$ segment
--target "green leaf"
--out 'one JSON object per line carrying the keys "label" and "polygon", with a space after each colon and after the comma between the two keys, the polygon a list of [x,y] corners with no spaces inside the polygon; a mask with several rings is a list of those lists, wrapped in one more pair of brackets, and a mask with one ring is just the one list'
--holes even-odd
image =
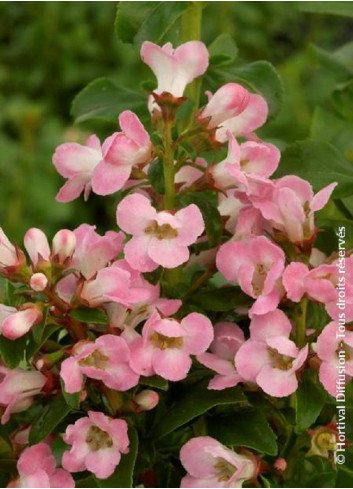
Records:
{"label": "green leaf", "polygon": [[46,328],[46,324],[48,319],[49,309],[49,305],[44,308],[43,314],[43,318],[41,323],[32,328],[32,334],[35,341],[38,345],[42,344],[42,339],[44,332]]}
{"label": "green leaf", "polygon": [[219,391],[207,390],[207,383],[202,383],[188,387],[185,391],[181,393],[180,397],[167,412],[157,426],[153,434],[154,439],[161,438],[187,423],[196,417],[205,413],[215,406],[241,403],[247,400],[239,388],[232,388]]}
{"label": "green leaf", "polygon": [[149,165],[148,172],[148,178],[150,183],[157,193],[161,194],[165,194],[165,183],[164,172],[163,161],[157,158]]}
{"label": "green leaf", "polygon": [[317,107],[315,110],[312,121],[310,134],[313,139],[321,139],[330,143],[344,155],[349,161],[353,162],[353,141],[352,137],[353,131],[353,122],[348,121],[343,119],[337,115],[321,107]]}
{"label": "green leaf", "polygon": [[167,391],[169,386],[168,381],[156,375],[148,377],[146,377],[141,376],[138,384],[145,385],[151,387],[160,389],[166,391]]}
{"label": "green leaf", "polygon": [[122,456],[121,460],[115,471],[111,476],[106,479],[98,479],[98,486],[102,488],[133,488],[133,476],[138,450],[138,436],[137,432],[134,428],[130,427],[128,433],[129,438],[130,442],[129,449],[129,453]]}
{"label": "green leaf", "polygon": [[270,427],[265,417],[254,409],[250,409],[246,408],[235,413],[231,416],[216,416],[210,419],[208,424],[209,430],[209,435],[214,437],[222,443],[228,446],[244,446],[262,453],[274,456],[277,454],[278,450],[277,446],[276,435]]}
{"label": "green leaf", "polygon": [[245,65],[233,67],[226,70],[218,71],[221,75],[224,81],[238,82],[253,92],[258,93],[265,98],[269,106],[269,117],[273,117],[276,116],[282,104],[284,92],[282,80],[274,67],[268,61],[257,61]]}
{"label": "green leaf", "polygon": [[324,141],[312,140],[309,139],[304,141],[299,141],[288,146],[282,154],[281,162],[279,168],[274,175],[275,179],[289,174],[293,174],[309,181],[316,191],[333,182],[339,182],[334,192],[334,198],[341,198],[353,194],[353,166],[341,156],[339,152],[330,144]]}
{"label": "green leaf", "polygon": [[92,475],[89,476],[79,480],[75,481],[75,487],[78,488],[95,488],[99,487],[97,481],[97,479]]}
{"label": "green leaf", "polygon": [[65,402],[64,398],[60,395],[46,405],[42,413],[32,425],[29,435],[29,441],[31,445],[38,443],[45,438],[54,431],[55,427],[65,418],[72,408]]}
{"label": "green leaf", "polygon": [[353,121],[353,81],[352,81],[340,87],[333,91],[332,96],[332,100],[334,105],[340,114],[346,119]]}
{"label": "green leaf", "polygon": [[249,305],[250,301],[249,297],[242,293],[241,288],[234,286],[227,286],[212,290],[197,292],[192,295],[190,299],[191,303],[199,307],[208,311],[221,312],[228,311],[240,306]]}
{"label": "green leaf", "polygon": [[28,343],[28,334],[22,337],[15,340],[11,340],[0,335],[0,351],[1,357],[6,366],[10,368],[14,368],[18,366],[25,358],[26,347]]}
{"label": "green leaf", "polygon": [[74,319],[78,321],[86,323],[99,324],[109,324],[109,319],[107,315],[104,311],[99,309],[85,308],[79,308],[70,312],[69,316]]}
{"label": "green leaf", "polygon": [[303,374],[298,390],[296,392],[296,431],[299,432],[306,430],[316,421],[324,405],[327,395],[327,394],[319,382],[317,373],[307,370]]}
{"label": "green leaf", "polygon": [[226,33],[222,33],[212,42],[208,48],[210,57],[210,66],[215,66],[226,65],[232,63],[236,58],[238,54],[238,49],[236,44],[234,40],[230,34]]}
{"label": "green leaf", "polygon": [[[33,356],[41,347],[60,327],[57,325],[51,324],[47,324],[40,333],[40,340],[38,343],[39,335],[35,339],[34,332],[35,327],[32,329],[26,349],[26,358],[28,362]],[[41,327],[41,325],[38,326]]]}
{"label": "green leaf", "polygon": [[73,100],[71,109],[71,113],[77,123],[88,121],[103,121],[111,123],[116,126],[118,119],[118,115],[125,110],[131,110],[135,112],[139,115],[145,111],[146,113],[146,96],[139,92],[120,86],[112,80],[104,78],[100,78],[89,83]]}
{"label": "green leaf", "polygon": [[197,205],[201,212],[204,220],[207,237],[208,237],[209,247],[213,247],[217,245],[221,239],[223,228],[222,219],[216,205],[205,195],[198,193],[194,193],[190,192],[190,193],[180,196],[179,201],[180,205],[183,207],[193,203],[193,204]]}
{"label": "green leaf", "polygon": [[314,58],[313,61],[321,65],[329,71],[333,75],[335,80],[345,80],[348,76],[352,75],[352,70],[350,66],[345,57],[339,54],[339,51],[331,52],[326,50],[321,47],[314,44],[309,44],[309,54]]}
{"label": "green leaf", "polygon": [[304,12],[321,14],[325,14],[342,16],[353,17],[353,6],[352,2],[348,1],[306,1],[304,2],[297,2],[299,9]]}
{"label": "green leaf", "polygon": [[65,399],[66,404],[73,409],[79,409],[80,405],[80,395],[81,393],[79,392],[72,394],[66,392],[65,388],[65,384],[62,378],[60,378],[61,388],[62,394],[64,399]]}
{"label": "green leaf", "polygon": [[172,40],[171,36],[178,20],[183,12],[188,7],[187,2],[135,2],[123,1],[118,4],[117,14],[115,22],[115,29],[119,39],[127,43],[133,43],[139,46],[146,40],[159,44],[163,44],[168,40]]}

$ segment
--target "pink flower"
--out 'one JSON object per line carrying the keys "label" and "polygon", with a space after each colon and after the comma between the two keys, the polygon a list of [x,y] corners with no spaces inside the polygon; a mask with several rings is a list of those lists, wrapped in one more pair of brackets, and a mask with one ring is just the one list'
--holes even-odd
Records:
{"label": "pink flower", "polygon": [[226,230],[233,234],[238,217],[240,211],[244,205],[234,194],[234,189],[231,189],[224,192],[219,192],[218,195],[219,204],[218,206],[218,210],[222,216],[228,217],[225,226]]}
{"label": "pink flower", "polygon": [[271,225],[277,230],[285,234],[291,242],[298,243],[311,239],[315,234],[315,229],[314,212],[323,208],[328,201],[337,183],[332,183],[322,189],[315,195],[310,184],[306,181],[293,175],[289,175],[275,181],[270,195],[266,198],[253,201],[253,205],[260,210],[264,218],[270,221]]}
{"label": "pink flower", "polygon": [[16,247],[9,241],[2,228],[0,226],[0,272],[6,276],[11,273],[17,271],[25,262],[25,257],[22,251]]}
{"label": "pink flower", "polygon": [[65,229],[58,231],[55,235],[53,239],[52,246],[52,254],[58,263],[63,264],[72,257],[75,250],[76,242],[76,237],[74,232],[70,230]]}
{"label": "pink flower", "polygon": [[120,391],[125,391],[137,385],[139,377],[129,366],[130,356],[130,352],[126,342],[123,338],[116,336],[107,334],[100,337],[93,342],[80,342],[74,346],[74,356],[67,359],[62,362],[60,374],[64,381],[65,385],[65,390],[69,393],[73,393],[81,391],[83,387],[83,375],[95,379],[100,380],[108,387]]}
{"label": "pink flower", "polygon": [[30,228],[26,233],[24,237],[24,245],[27,252],[32,262],[35,268],[40,260],[49,261],[50,257],[50,249],[48,241],[46,236],[43,231],[37,228]]}
{"label": "pink flower", "polygon": [[196,205],[192,204],[178,211],[174,215],[166,211],[157,212],[145,196],[135,193],[124,198],[117,207],[117,220],[119,227],[133,236],[124,248],[125,258],[131,267],[143,272],[152,271],[160,265],[167,268],[175,268],[188,260],[190,255],[188,248],[204,231],[204,224],[201,212]]}
{"label": "pink flower", "polygon": [[236,353],[245,340],[243,332],[237,324],[226,322],[219,322],[214,327],[214,339],[210,347],[211,353],[203,353],[197,356],[198,361],[218,374],[209,382],[208,389],[220,390],[237,385],[242,379],[235,368],[234,359]]}
{"label": "pink flower", "polygon": [[300,350],[296,347],[295,343],[288,338],[291,331],[291,325],[288,319],[283,312],[279,310],[275,310],[264,315],[253,317],[250,326],[250,339],[243,344],[238,351],[235,357],[235,365],[240,375],[247,381],[256,383],[266,393],[275,397],[284,397],[289,395],[296,391],[298,384],[296,376],[296,371],[302,366],[306,359],[308,354],[308,344]]}
{"label": "pink flower", "polygon": [[[156,76],[158,85],[153,93],[160,94],[166,92],[171,94],[175,97],[182,97],[186,86],[205,72],[208,66],[209,55],[207,49],[203,43],[199,41],[192,41],[185,43],[174,49],[170,42],[161,47],[149,41],[145,41],[142,45],[141,50],[141,58],[151,69]],[[149,107],[151,111],[157,107],[150,98]]]}
{"label": "pink flower", "polygon": [[43,291],[47,286],[48,282],[48,280],[46,276],[42,273],[36,273],[31,276],[30,281],[30,286],[34,291],[39,292]]}
{"label": "pink flower", "polygon": [[280,152],[277,147],[272,144],[262,142],[248,141],[239,145],[232,134],[228,133],[229,144],[228,154],[225,160],[211,167],[210,173],[214,181],[215,186],[221,190],[225,190],[231,187],[237,188],[248,193],[250,188],[251,177],[258,177],[267,179],[274,173],[278,166],[280,158]]}
{"label": "pink flower", "polygon": [[180,170],[176,172],[174,182],[175,180],[175,184],[183,184],[180,186],[180,190],[183,190],[189,187],[203,176],[207,167],[207,163],[205,159],[199,157],[195,159],[194,166],[188,165],[190,164],[185,164]]}
{"label": "pink flower", "polygon": [[300,262],[291,262],[286,268],[283,274],[283,285],[287,293],[287,297],[294,302],[299,302],[305,294],[312,299],[325,304],[334,301],[336,302],[337,296],[337,291],[335,287],[337,280],[337,267],[334,265],[320,265],[317,267],[310,270],[306,265]]}
{"label": "pink flower", "polygon": [[206,435],[190,439],[181,449],[180,454],[180,461],[188,473],[181,481],[181,488],[191,488],[196,487],[211,488],[224,487],[228,488],[237,487],[241,487],[244,482],[255,479],[257,470],[256,464],[253,458],[247,455],[239,454],[226,447],[216,440]]}
{"label": "pink flower", "polygon": [[56,461],[54,456],[51,451],[50,447],[45,443],[40,443],[25,449],[21,454],[17,464],[17,469],[20,476],[7,487],[38,488],[75,488],[75,483],[70,473],[62,469],[56,469]]}
{"label": "pink flower", "polygon": [[124,236],[122,232],[118,233],[111,231],[107,232],[104,236],[100,236],[95,230],[95,226],[91,226],[87,224],[83,224],[74,230],[76,238],[76,246],[72,261],[72,267],[80,271],[84,278],[89,279],[93,277],[99,270],[107,266],[108,263],[114,259],[116,259],[123,249],[123,242]]}
{"label": "pink flower", "polygon": [[249,315],[256,314],[264,314],[275,309],[278,305],[282,294],[280,279],[284,267],[285,257],[282,249],[275,245],[267,238],[263,236],[249,238],[249,242],[229,242],[221,246],[218,252],[216,262],[218,269],[227,280],[238,283],[243,291],[252,298],[257,299],[249,311]]}
{"label": "pink flower", "polygon": [[103,159],[94,169],[92,176],[92,188],[95,193],[101,195],[106,195],[111,194],[123,188],[130,176],[133,166],[148,163],[152,157],[152,146],[149,135],[137,116],[132,111],[123,111],[119,117],[119,122],[122,132],[117,132],[105,140],[102,147],[103,155]]}
{"label": "pink flower", "polygon": [[129,441],[127,431],[127,424],[125,420],[119,419],[113,419],[100,412],[88,411],[88,417],[81,418],[72,425],[68,425],[64,438],[65,443],[72,445],[71,450],[63,453],[62,463],[63,467],[70,472],[80,472],[87,469],[100,479],[104,479],[112,475],[121,458],[121,454],[128,454]]}
{"label": "pink flower", "polygon": [[216,128],[215,139],[220,142],[225,142],[227,139],[227,131],[231,132],[235,136],[241,136],[246,135],[263,125],[266,121],[268,114],[268,106],[264,98],[257,94],[250,93],[243,87],[236,83],[227,83],[220,88],[214,95],[208,92],[209,102],[199,113],[198,118],[200,120],[209,118],[208,125],[208,129]]}
{"label": "pink flower", "polygon": [[57,147],[53,157],[53,163],[59,174],[68,179],[57,195],[56,200],[60,202],[68,202],[74,200],[83,192],[85,200],[88,199],[91,189],[91,181],[93,170],[103,158],[100,142],[96,135],[91,135],[87,140],[85,145],[74,143],[64,143]]}
{"label": "pink flower", "polygon": [[131,284],[131,275],[128,271],[121,268],[111,266],[98,271],[96,278],[84,282],[79,295],[82,301],[90,307],[95,307],[106,302],[114,301],[127,306],[132,304],[141,302],[149,298],[149,291],[142,287],[133,287]]}
{"label": "pink flower", "polygon": [[213,338],[213,328],[211,323],[208,318],[198,313],[192,313],[188,315],[180,322],[174,319],[168,318],[163,319],[155,310],[146,322],[142,330],[142,337],[134,340],[130,343],[131,357],[131,366],[137,373],[148,376],[155,374],[159,375],[167,380],[176,381],[184,379],[191,367],[191,360],[190,355],[197,355],[203,353],[209,346]]}
{"label": "pink flower", "polygon": [[[333,321],[326,326],[318,337],[317,342],[314,347],[317,354],[322,362],[320,366],[319,375],[320,380],[324,387],[332,396],[336,397],[340,389],[342,390],[345,384],[353,375],[353,332],[346,330],[344,336],[339,331],[339,324]],[[343,364],[345,365],[345,376],[339,376],[339,372],[338,367]]]}
{"label": "pink flower", "polygon": [[32,327],[32,326],[41,322],[43,317],[42,313],[38,307],[34,304],[29,304],[27,308],[14,312],[13,314],[9,315],[3,320],[1,328],[2,335],[9,339],[14,340],[21,337],[27,333]]}
{"label": "pink flower", "polygon": [[39,394],[46,382],[46,377],[37,371],[27,371],[19,368],[9,369],[3,366],[0,366],[0,404],[6,407],[1,419],[1,423],[4,424],[8,422],[12,413],[20,412],[25,410],[32,404],[33,396]]}

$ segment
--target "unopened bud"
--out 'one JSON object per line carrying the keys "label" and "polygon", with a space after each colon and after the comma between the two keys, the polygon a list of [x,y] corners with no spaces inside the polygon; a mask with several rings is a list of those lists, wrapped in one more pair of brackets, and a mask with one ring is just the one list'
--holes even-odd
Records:
{"label": "unopened bud", "polygon": [[151,410],[155,407],[156,407],[159,401],[159,395],[155,391],[149,390],[145,390],[137,394],[133,399],[133,401],[138,405],[141,410],[142,411],[146,411]]}
{"label": "unopened bud", "polygon": [[30,286],[34,291],[39,292],[43,291],[46,287],[48,283],[48,280],[46,276],[42,273],[37,273],[33,274],[30,280]]}
{"label": "unopened bud", "polygon": [[275,461],[274,466],[274,468],[279,471],[283,472],[285,471],[287,467],[287,463],[285,459],[283,458],[279,458]]}
{"label": "unopened bud", "polygon": [[76,242],[76,238],[75,234],[71,231],[66,229],[64,229],[57,232],[53,239],[52,246],[52,255],[57,257],[59,263],[63,264],[67,258],[71,258],[75,250]]}

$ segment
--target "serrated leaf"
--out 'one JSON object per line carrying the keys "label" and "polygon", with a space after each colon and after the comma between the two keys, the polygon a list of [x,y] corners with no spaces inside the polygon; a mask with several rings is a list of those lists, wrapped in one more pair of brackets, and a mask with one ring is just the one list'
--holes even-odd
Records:
{"label": "serrated leaf", "polygon": [[79,308],[70,312],[69,316],[74,319],[78,321],[86,323],[99,324],[108,324],[109,320],[108,316],[104,311],[99,309],[83,308]]}
{"label": "serrated leaf", "polygon": [[265,417],[259,412],[253,409],[246,409],[235,413],[231,416],[226,416],[222,417],[218,416],[210,419],[209,424],[209,434],[225,445],[230,446],[244,446],[269,455],[275,456],[278,452],[277,441],[277,437],[269,425]]}
{"label": "serrated leaf", "polygon": [[284,176],[289,174],[293,174],[309,181],[316,191],[333,182],[339,182],[333,194],[335,198],[342,198],[353,194],[353,166],[341,156],[339,152],[330,144],[324,141],[313,140],[309,140],[299,141],[287,147],[283,153],[279,167],[274,176],[276,178]]}
{"label": "serrated leaf", "polygon": [[121,460],[115,471],[111,476],[106,479],[98,479],[98,487],[105,488],[133,488],[133,479],[134,469],[136,461],[138,450],[138,436],[137,432],[134,428],[130,427],[128,432],[129,442],[130,440],[129,450],[129,454],[122,455]]}
{"label": "serrated leaf", "polygon": [[167,435],[176,429],[208,411],[215,406],[235,404],[245,402],[246,398],[239,388],[232,388],[219,391],[207,390],[207,383],[203,382],[189,387],[182,392],[179,399],[175,401],[171,408],[165,414],[157,426],[152,436],[157,439]]}
{"label": "serrated leaf", "polygon": [[38,443],[45,438],[54,431],[55,427],[62,421],[71,410],[72,409],[65,401],[61,395],[56,398],[48,403],[43,410],[42,413],[32,425],[29,435],[29,441],[31,445]]}
{"label": "serrated leaf", "polygon": [[147,102],[147,96],[139,92],[120,86],[112,80],[105,78],[100,78],[89,83],[73,100],[71,109],[71,113],[77,123],[88,121],[105,121],[117,125],[118,115],[125,110],[131,110],[140,115],[147,112],[146,106]]}

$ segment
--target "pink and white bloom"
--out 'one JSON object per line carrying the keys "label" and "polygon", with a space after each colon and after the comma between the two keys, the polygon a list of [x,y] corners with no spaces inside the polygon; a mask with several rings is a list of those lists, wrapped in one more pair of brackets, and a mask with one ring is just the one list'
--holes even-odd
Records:
{"label": "pink and white bloom", "polygon": [[38,272],[39,273],[35,273],[31,276],[29,284],[33,291],[39,292],[44,291],[47,286],[48,282],[48,278],[42,273]]}
{"label": "pink and white bloom", "polygon": [[134,339],[130,344],[131,356],[131,367],[138,373],[142,375],[149,376],[155,374],[159,375],[167,380],[176,381],[184,379],[191,367],[191,360],[190,355],[198,355],[207,350],[213,339],[213,328],[211,323],[208,318],[198,313],[192,313],[183,318],[180,322],[174,319],[168,318],[162,318],[155,310],[142,328],[142,337]]}
{"label": "pink and white bloom", "polygon": [[108,387],[120,391],[125,391],[137,385],[139,377],[129,366],[130,356],[129,348],[126,342],[123,338],[116,336],[108,334],[101,336],[93,342],[83,341],[76,344],[74,348],[73,355],[62,362],[60,375],[64,381],[66,393],[75,393],[81,391],[83,387],[84,375],[90,378],[100,380]]}
{"label": "pink and white bloom", "polygon": [[209,103],[198,113],[198,120],[208,120],[208,129],[216,128],[215,136],[216,140],[223,143],[227,140],[227,133],[228,131],[235,136],[245,136],[260,127],[266,122],[268,114],[268,107],[267,103],[263,97],[257,94],[250,93],[243,87],[236,83],[227,83],[217,90],[213,95],[208,91]]}
{"label": "pink and white bloom", "polygon": [[229,144],[228,149],[228,154],[225,160],[215,165],[209,170],[216,187],[222,190],[226,190],[232,187],[249,193],[251,188],[251,178],[267,179],[275,172],[278,166],[280,158],[280,152],[276,146],[270,143],[254,141],[248,141],[239,145],[232,134],[228,133]]}
{"label": "pink and white bloom", "polygon": [[[161,47],[149,41],[145,41],[142,45],[141,50],[141,59],[148,65],[155,75],[157,79],[157,87],[153,92],[157,94],[169,93],[176,97],[182,97],[186,86],[206,71],[208,66],[209,56],[206,46],[201,41],[191,41],[183,44],[174,49],[171,43],[167,43]],[[151,98],[149,101],[149,108],[151,112],[158,107]]]}
{"label": "pink and white bloom", "polygon": [[1,423],[4,424],[8,422],[12,413],[20,412],[25,410],[32,404],[34,396],[40,393],[46,382],[46,377],[38,371],[27,371],[20,368],[10,369],[0,365],[0,405],[5,406],[5,410],[1,419]]}
{"label": "pink and white bloom", "polygon": [[119,122],[122,132],[116,132],[105,140],[102,147],[103,158],[94,169],[92,176],[92,188],[95,193],[99,195],[106,195],[111,194],[123,188],[130,176],[133,167],[142,164],[147,164],[152,159],[152,146],[149,135],[142,124],[137,115],[130,111],[123,111],[119,117]]}
{"label": "pink and white bloom", "polygon": [[343,338],[339,331],[339,326],[337,322],[333,321],[326,326],[318,337],[317,342],[314,346],[315,351],[322,362],[320,366],[319,374],[319,378],[324,387],[330,395],[336,397],[338,391],[338,387],[343,388],[344,382],[340,381],[339,370],[339,366],[344,363],[345,367],[345,382],[348,382],[353,376],[353,331],[346,330]]}
{"label": "pink and white bloom", "polygon": [[255,299],[253,306],[249,309],[249,315],[256,314],[264,314],[275,309],[278,305],[282,296],[282,287],[280,282],[280,278],[284,268],[285,258],[283,250],[274,244],[267,238],[263,236],[249,238],[249,242],[228,242],[221,246],[218,252],[216,262],[218,269],[226,279],[239,284],[241,288],[246,294]]}
{"label": "pink and white bloom", "polygon": [[298,262],[291,262],[286,268],[283,274],[283,285],[287,293],[287,297],[294,302],[299,302],[305,294],[311,299],[325,304],[337,301],[338,296],[336,287],[338,271],[336,265],[326,265],[324,264],[310,270],[304,263]]}
{"label": "pink and white bloom", "polygon": [[308,355],[308,345],[301,349],[298,349],[294,342],[288,338],[291,331],[291,325],[288,319],[281,310],[276,310],[260,316],[253,316],[250,326],[250,339],[245,342],[239,349],[235,357],[235,364],[239,373],[246,381],[255,383],[262,388],[265,393],[275,397],[285,397],[295,392],[298,387],[298,383],[296,373],[303,365]]}
{"label": "pink and white bloom", "polygon": [[143,287],[134,287],[131,283],[131,275],[128,271],[118,267],[107,267],[98,271],[95,278],[84,282],[79,294],[81,300],[90,307],[95,307],[101,304],[112,301],[127,306],[141,302],[149,299],[149,291]]}
{"label": "pink and white bloom", "polygon": [[27,333],[34,325],[40,323],[43,317],[41,310],[34,304],[29,304],[26,308],[15,312],[4,319],[2,323],[1,330],[2,335],[9,339],[14,340],[21,337]]}
{"label": "pink and white bloom", "polygon": [[316,230],[315,226],[314,213],[324,207],[328,201],[337,183],[332,183],[322,189],[315,195],[311,186],[308,182],[294,175],[289,175],[274,181],[271,194],[268,199],[260,199],[253,201],[253,205],[260,210],[264,218],[270,221],[272,227],[286,235],[291,242],[298,243],[311,239],[315,234]]}
{"label": "pink and white bloom", "polygon": [[18,270],[25,262],[25,257],[22,251],[13,245],[9,240],[5,234],[2,228],[0,226],[0,272],[5,275]]}
{"label": "pink and white bloom", "polygon": [[103,158],[102,150],[100,142],[97,136],[93,134],[89,137],[84,145],[76,143],[64,143],[57,147],[53,157],[53,164],[60,175],[67,179],[67,181],[60,190],[55,199],[60,202],[68,202],[74,200],[84,191],[84,199],[87,200],[91,190],[91,180],[94,169]]}
{"label": "pink and white bloom", "polygon": [[36,488],[75,488],[75,483],[70,473],[65,470],[56,468],[56,461],[48,444],[43,442],[27,448],[22,452],[18,461],[17,466],[19,477],[10,483],[7,487]]}
{"label": "pink and white bloom", "polygon": [[128,453],[129,441],[127,433],[128,429],[126,421],[121,419],[113,419],[100,412],[89,411],[87,417],[83,417],[76,421],[74,425],[69,425],[63,438],[66,444],[72,445],[70,451],[64,452],[62,459],[62,464],[64,468],[70,472],[79,472],[87,470],[93,473],[97,478],[104,479],[112,475],[121,458],[121,454]]}
{"label": "pink and white bloom", "polygon": [[211,353],[206,352],[197,356],[198,361],[218,374],[208,383],[208,389],[219,390],[235,386],[243,380],[236,370],[234,360],[236,352],[245,341],[244,334],[240,327],[236,324],[228,322],[219,322],[214,327],[214,339],[210,347]]}
{"label": "pink and white bloom", "polygon": [[131,240],[124,246],[125,260],[134,268],[142,272],[153,271],[160,265],[167,268],[175,268],[188,260],[190,255],[188,248],[204,232],[204,223],[200,209],[196,205],[191,204],[173,214],[167,211],[157,212],[147,197],[136,193],[125,197],[117,206],[117,223],[121,229],[132,236]]}
{"label": "pink and white bloom", "polygon": [[242,487],[243,483],[255,479],[257,474],[257,465],[254,458],[248,455],[237,453],[223,445],[213,438],[206,436],[200,436],[190,440],[181,448],[180,455],[180,460],[188,474],[182,479],[180,488],[213,488],[222,487],[229,488]]}
{"label": "pink and white bloom", "polygon": [[30,228],[26,233],[24,237],[24,245],[27,252],[31,260],[34,267],[36,267],[39,261],[50,261],[50,248],[47,237],[43,231],[37,228]]}

